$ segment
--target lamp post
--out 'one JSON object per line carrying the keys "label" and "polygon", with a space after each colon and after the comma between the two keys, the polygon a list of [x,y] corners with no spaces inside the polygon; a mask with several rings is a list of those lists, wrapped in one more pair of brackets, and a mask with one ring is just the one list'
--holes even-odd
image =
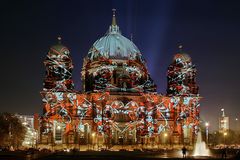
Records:
{"label": "lamp post", "polygon": [[236,130],[239,131],[239,121],[237,120],[240,120],[236,117],[235,119],[236,123]]}
{"label": "lamp post", "polygon": [[206,142],[208,146],[209,134],[209,122],[207,122],[205,123],[206,131]]}
{"label": "lamp post", "polygon": [[224,134],[224,146],[226,146],[226,140],[227,132],[224,132],[223,136]]}

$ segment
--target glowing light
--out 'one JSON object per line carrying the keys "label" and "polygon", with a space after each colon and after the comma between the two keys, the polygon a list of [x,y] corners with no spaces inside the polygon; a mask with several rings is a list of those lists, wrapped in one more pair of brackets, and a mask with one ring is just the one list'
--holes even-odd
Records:
{"label": "glowing light", "polygon": [[206,122],[205,125],[207,127],[209,127],[209,122]]}
{"label": "glowing light", "polygon": [[61,128],[61,126],[58,125],[57,128],[59,131]]}

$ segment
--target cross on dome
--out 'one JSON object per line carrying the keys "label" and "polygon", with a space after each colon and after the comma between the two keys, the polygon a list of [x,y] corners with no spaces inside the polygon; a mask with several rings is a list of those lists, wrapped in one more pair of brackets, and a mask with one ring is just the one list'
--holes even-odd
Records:
{"label": "cross on dome", "polygon": [[61,40],[62,40],[61,36],[58,36],[57,39],[59,44],[61,44]]}
{"label": "cross on dome", "polygon": [[116,19],[115,12],[116,14],[116,9],[112,9],[113,14],[112,21],[112,26],[116,26],[117,24],[116,23]]}
{"label": "cross on dome", "polygon": [[183,45],[181,43],[178,47],[180,54],[183,50]]}

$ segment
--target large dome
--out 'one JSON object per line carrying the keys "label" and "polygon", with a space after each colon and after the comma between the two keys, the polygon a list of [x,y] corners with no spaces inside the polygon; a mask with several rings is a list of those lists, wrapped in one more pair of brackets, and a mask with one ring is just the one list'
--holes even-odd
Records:
{"label": "large dome", "polygon": [[92,60],[97,60],[98,58],[102,58],[121,59],[142,59],[141,53],[134,43],[130,40],[122,35],[117,24],[116,23],[115,15],[113,15],[112,25],[109,28],[109,29],[105,35],[96,41],[90,49],[88,53],[88,58]]}

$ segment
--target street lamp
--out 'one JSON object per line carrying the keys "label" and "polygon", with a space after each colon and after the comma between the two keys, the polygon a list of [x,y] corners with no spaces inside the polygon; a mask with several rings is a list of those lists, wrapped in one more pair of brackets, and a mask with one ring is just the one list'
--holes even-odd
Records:
{"label": "street lamp", "polygon": [[226,140],[227,132],[224,132],[223,136],[224,134],[224,147],[226,144]]}
{"label": "street lamp", "polygon": [[209,122],[207,122],[205,123],[206,131],[206,142],[208,146],[209,133]]}
{"label": "street lamp", "polygon": [[236,123],[236,129],[238,132],[239,128],[239,124],[238,120],[240,120],[236,117],[235,119]]}

